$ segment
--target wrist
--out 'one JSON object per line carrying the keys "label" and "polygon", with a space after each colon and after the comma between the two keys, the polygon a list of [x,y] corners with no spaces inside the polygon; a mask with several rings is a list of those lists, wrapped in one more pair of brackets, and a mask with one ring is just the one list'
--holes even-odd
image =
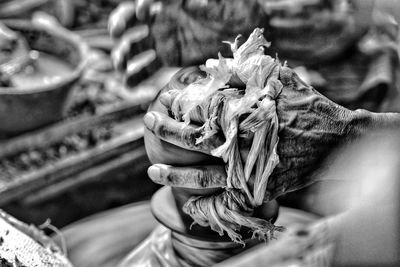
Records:
{"label": "wrist", "polygon": [[352,118],[349,123],[349,131],[350,135],[360,136],[361,135],[367,134],[373,131],[391,130],[396,129],[400,129],[400,113],[377,113],[371,112],[364,110],[361,109],[353,111]]}

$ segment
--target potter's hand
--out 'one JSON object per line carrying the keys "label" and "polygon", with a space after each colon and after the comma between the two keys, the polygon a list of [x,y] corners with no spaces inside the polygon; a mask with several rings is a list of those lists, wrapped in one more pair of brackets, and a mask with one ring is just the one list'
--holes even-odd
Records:
{"label": "potter's hand", "polygon": [[108,24],[109,32],[112,38],[119,39],[118,43],[113,49],[111,57],[115,68],[124,73],[125,81],[128,86],[133,86],[148,76],[159,67],[156,60],[156,53],[154,49],[154,41],[151,37],[149,24],[151,19],[160,11],[159,4],[151,0],[136,0],[138,1],[123,2],[111,13]]}
{"label": "potter's hand", "polygon": [[223,53],[230,54],[229,46],[221,43],[240,33],[248,35],[255,26],[263,26],[265,19],[265,15],[256,0],[217,1],[213,0],[204,2],[200,0],[182,1],[168,1],[139,0],[123,3],[110,15],[109,24],[109,30],[112,37],[121,39],[119,43],[113,50],[112,56],[115,67],[126,74],[127,84],[140,80],[134,76],[142,76],[147,72],[142,70],[146,68],[155,69],[151,66],[155,61],[170,66],[186,66],[199,64],[219,51]]}
{"label": "potter's hand", "polygon": [[[144,135],[147,153],[150,160],[153,164],[158,163],[180,165],[189,165],[198,164],[217,159],[200,152],[185,149],[159,138],[160,137],[151,130],[146,129]],[[168,117],[168,110],[165,105],[162,104],[160,100],[162,94],[172,89],[182,89],[189,84],[199,78],[204,77],[204,73],[193,71],[188,71],[184,69],[178,72],[171,80],[169,84],[162,90],[149,109],[149,113],[144,117],[144,121],[148,128],[151,129],[153,124],[155,127],[159,127],[160,123],[159,119],[161,115],[162,124],[167,126],[168,130],[171,126],[173,128],[182,126],[174,120]],[[171,134],[176,135],[180,128],[176,128],[171,131]],[[158,132],[163,131],[159,129]],[[153,116],[154,113],[157,116]]]}
{"label": "potter's hand", "polygon": [[[400,116],[396,114],[375,114],[363,110],[351,111],[340,106],[329,100],[302,82],[294,72],[288,68],[284,67],[280,70],[279,80],[283,85],[282,93],[277,98],[277,111],[279,122],[279,134],[278,153],[280,161],[268,181],[266,199],[272,199],[281,194],[308,185],[316,180],[320,165],[333,149],[341,143],[347,142],[375,128],[400,125]],[[154,111],[146,115],[145,120],[146,127],[154,134],[145,138],[160,138],[159,143],[169,142],[169,146],[180,147],[185,150],[180,150],[174,155],[168,151],[163,150],[163,146],[150,148],[150,157],[154,159],[152,163],[163,163],[177,165],[172,162],[180,157],[186,162],[198,163],[198,158],[190,158],[192,151],[205,154],[201,159],[211,158],[210,154],[212,150],[221,145],[223,141],[216,138],[204,143],[196,144],[196,138],[200,136],[202,129],[176,121],[167,116],[164,109],[164,113]],[[159,183],[174,186],[199,188],[223,186],[226,179],[224,166],[180,167],[174,167],[157,164],[150,167],[149,172],[150,178]],[[166,107],[170,101],[168,97],[160,96]],[[181,89],[172,82],[173,89]],[[163,154],[162,158],[155,156]]]}
{"label": "potter's hand", "polygon": [[[176,121],[168,116],[169,113],[167,99],[169,90],[181,90],[191,83],[197,80],[205,77],[205,73],[200,71],[197,67],[189,67],[181,70],[173,77],[167,86],[163,88],[155,100],[149,108],[149,112],[145,115],[144,120],[147,127],[144,136],[147,154],[150,160],[154,164],[159,163],[177,165],[185,165],[206,164],[210,163],[217,164],[223,164],[221,159],[210,156],[208,151],[213,148],[221,144],[222,140],[212,140],[213,144],[208,144],[208,147],[199,150],[195,148],[189,150],[184,145],[182,148],[182,143],[186,143],[186,139],[193,138],[193,136],[185,135],[180,136],[180,130],[185,124]],[[196,134],[201,133],[195,128],[189,125],[185,130],[192,131]],[[151,130],[153,126],[159,128],[156,130]],[[166,135],[166,138],[160,138],[161,135]],[[179,140],[171,141],[175,138],[180,138]]]}

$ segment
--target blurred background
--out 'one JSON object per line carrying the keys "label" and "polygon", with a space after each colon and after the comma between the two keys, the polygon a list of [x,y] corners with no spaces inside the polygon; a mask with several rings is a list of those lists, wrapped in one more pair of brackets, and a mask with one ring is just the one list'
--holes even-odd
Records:
{"label": "blurred background", "polygon": [[[395,0],[319,0],[199,1],[149,1],[154,8],[148,8],[149,14],[127,21],[122,33],[110,33],[111,15],[122,11],[120,0],[0,0],[0,209],[29,224],[40,225],[49,218],[54,226],[63,229],[72,251],[70,257],[76,266],[114,266],[157,225],[151,214],[148,200],[160,186],[151,182],[146,172],[150,164],[144,147],[142,118],[154,97],[180,67],[198,64],[220,52],[228,53],[223,40],[231,41],[239,34],[247,35],[257,26],[265,28],[265,36],[273,45],[266,52],[288,63],[303,79],[329,98],[350,109],[362,108],[376,112],[396,112],[400,111],[399,62],[399,38],[400,2]],[[337,262],[338,266],[383,265],[375,259],[388,259],[388,266],[397,260],[400,247],[398,241],[399,206],[389,207],[387,203],[399,203],[399,130],[369,136],[350,147],[340,149],[327,163],[322,182],[279,198],[279,204],[324,217],[354,208],[356,215],[349,217]],[[94,241],[110,245],[108,253],[98,254],[102,248],[93,247]],[[370,223],[354,230],[355,221],[371,217]],[[380,243],[357,241],[366,232],[372,240],[387,240]],[[138,25],[147,25],[149,29],[145,38],[134,37],[144,32]],[[82,263],[89,255],[97,255],[98,261]],[[349,247],[365,248],[353,253]],[[146,50],[155,51],[138,58]]]}

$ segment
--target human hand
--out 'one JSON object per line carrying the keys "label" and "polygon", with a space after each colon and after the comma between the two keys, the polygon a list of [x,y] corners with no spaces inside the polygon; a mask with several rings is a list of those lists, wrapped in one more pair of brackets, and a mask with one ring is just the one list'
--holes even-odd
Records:
{"label": "human hand", "polygon": [[230,53],[228,46],[221,43],[240,33],[247,36],[255,26],[263,26],[266,19],[256,0],[242,0],[221,2],[215,0],[207,1],[207,5],[201,0],[178,1],[136,0],[131,2],[123,2],[110,14],[109,25],[110,36],[119,40],[118,45],[113,49],[112,56],[115,68],[124,73],[127,84],[132,86],[150,73],[161,64],[171,66],[183,66],[196,65],[220,51],[224,54]]}
{"label": "human hand", "polygon": [[[144,136],[147,154],[150,160],[153,164],[160,163],[178,165],[189,165],[200,164],[213,161],[218,159],[197,151],[189,150],[165,141],[148,129],[146,127]],[[161,103],[165,101],[165,93],[171,90],[180,90],[200,78],[204,78],[204,73],[197,68],[194,67],[190,68],[186,68],[178,72],[164,88],[160,92],[153,103],[149,106],[149,113],[144,117],[145,125],[152,125],[156,119],[153,115],[154,111],[156,115],[168,120],[164,123],[173,123],[170,125],[173,129],[171,134],[175,134],[179,132],[179,128],[173,128],[177,126],[180,128],[181,124],[176,124],[175,121],[168,117],[169,112],[166,106]]]}
{"label": "human hand", "polygon": [[161,5],[152,0],[135,0],[137,1],[122,2],[110,15],[108,23],[108,29],[111,37],[118,40],[117,45],[112,49],[111,57],[115,69],[123,73],[125,82],[129,86],[134,86],[160,67],[156,57],[156,52],[154,48],[154,41],[150,33],[150,20],[159,12],[161,12]]}
{"label": "human hand", "polygon": [[[217,89],[224,85],[228,78],[223,59],[219,60],[219,66],[216,70],[209,66],[208,71],[213,74],[181,90],[171,90],[160,97],[161,101],[178,120],[172,119],[165,115],[154,112],[147,114],[145,118],[146,127],[162,139],[183,148],[223,158],[225,165],[196,167],[192,168],[152,165],[147,172],[154,182],[184,188],[175,190],[177,205],[197,223],[202,226],[209,226],[221,235],[226,232],[233,241],[242,243],[242,236],[236,231],[243,226],[249,227],[253,233],[261,238],[272,238],[275,232],[283,229],[252,213],[255,208],[287,192],[299,189],[316,181],[322,160],[341,142],[352,139],[362,134],[379,121],[373,114],[366,111],[350,111],[332,102],[301,81],[291,69],[281,65],[270,58],[261,56],[265,63],[261,76],[253,75],[252,81],[247,82],[245,73],[252,70],[232,67],[232,71],[247,83],[246,93],[242,95],[238,89],[219,90],[210,94],[211,83]],[[249,40],[260,40],[260,30],[256,30]],[[245,53],[246,47],[252,47],[256,45],[250,41],[240,51]],[[400,119],[398,114],[394,121],[399,125]],[[200,89],[208,90],[203,93],[196,93]],[[182,114],[186,122],[180,122]],[[249,152],[243,154],[243,148]]]}
{"label": "human hand", "polygon": [[[279,123],[279,134],[278,153],[280,161],[268,181],[266,200],[270,200],[280,195],[303,187],[317,180],[321,171],[320,167],[322,162],[339,144],[348,142],[374,128],[391,125],[400,125],[399,114],[376,114],[361,110],[351,111],[340,106],[329,100],[301,81],[297,75],[289,68],[283,67],[280,71],[280,81],[283,85],[282,92],[276,100]],[[216,138],[208,142],[200,144],[195,143],[196,138],[200,136],[202,128],[176,121],[167,115],[167,109],[164,108],[163,112],[157,112],[155,108],[145,116],[145,124],[151,134],[146,135],[146,146],[153,163],[165,163],[152,165],[149,169],[149,176],[155,182],[176,187],[195,188],[200,189],[222,187],[226,186],[226,173],[223,166],[215,163],[211,166],[204,165],[200,167],[178,167],[163,164],[183,165],[195,165],[203,161],[212,159],[210,152],[224,142]],[[200,77],[202,72],[197,69],[189,69],[186,75]],[[182,85],[173,80],[168,89],[182,89]],[[171,102],[168,96],[162,95],[158,98],[167,106]],[[147,144],[153,144],[155,139],[162,145],[157,147]],[[174,147],[174,153],[164,147]],[[246,150],[242,141],[242,152]],[[244,161],[247,153],[242,153]],[[158,107],[162,106],[159,101]]]}

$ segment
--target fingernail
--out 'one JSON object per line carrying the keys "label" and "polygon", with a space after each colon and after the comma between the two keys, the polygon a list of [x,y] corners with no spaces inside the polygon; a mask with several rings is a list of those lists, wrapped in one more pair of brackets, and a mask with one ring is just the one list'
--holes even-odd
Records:
{"label": "fingernail", "polygon": [[160,168],[156,165],[153,165],[149,167],[147,172],[149,177],[155,182],[159,182],[161,179],[161,172]]}
{"label": "fingernail", "polygon": [[160,102],[166,107],[169,108],[171,105],[171,101],[172,97],[171,96],[168,92],[164,92],[166,93],[161,94],[159,98]]}
{"label": "fingernail", "polygon": [[156,121],[154,114],[153,114],[150,112],[148,112],[144,117],[144,123],[146,127],[150,130],[153,130],[155,125],[155,121]]}

